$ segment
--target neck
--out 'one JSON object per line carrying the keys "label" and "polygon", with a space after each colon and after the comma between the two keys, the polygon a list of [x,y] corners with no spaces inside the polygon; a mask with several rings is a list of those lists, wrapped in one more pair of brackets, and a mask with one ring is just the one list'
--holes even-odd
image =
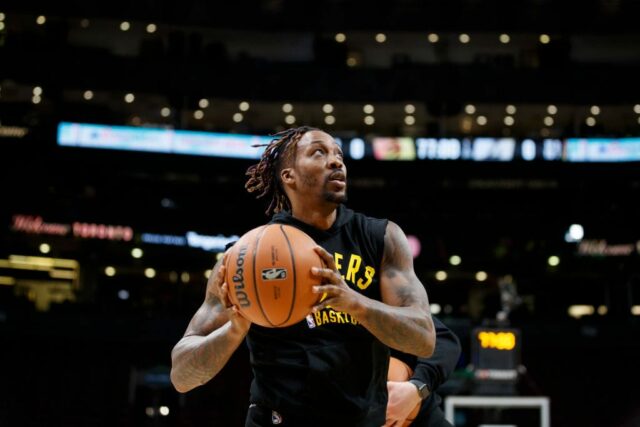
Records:
{"label": "neck", "polygon": [[323,230],[329,229],[334,223],[337,217],[337,204],[329,203],[320,207],[316,207],[307,205],[305,206],[294,204],[292,206],[292,216],[297,219],[316,228]]}

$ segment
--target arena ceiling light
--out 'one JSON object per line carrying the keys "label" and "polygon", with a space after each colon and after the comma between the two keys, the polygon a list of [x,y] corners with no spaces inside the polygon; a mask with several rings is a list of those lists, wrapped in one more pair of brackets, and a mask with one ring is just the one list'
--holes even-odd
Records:
{"label": "arena ceiling light", "polygon": [[593,315],[595,311],[595,307],[591,305],[572,305],[568,307],[568,315],[577,319],[581,318],[581,317],[589,315]]}
{"label": "arena ceiling light", "polygon": [[324,104],[322,108],[322,111],[327,114],[331,114],[334,110],[334,106],[332,104],[326,103],[328,104]]}
{"label": "arena ceiling light", "polygon": [[138,248],[133,248],[131,252],[132,257],[138,259],[142,257],[143,256],[143,252],[142,249]]}
{"label": "arena ceiling light", "polygon": [[514,115],[517,111],[517,108],[513,105],[507,105],[505,109],[505,112],[510,115]]}
{"label": "arena ceiling light", "polygon": [[434,33],[429,33],[427,37],[429,42],[434,44],[438,42],[439,41],[439,37],[438,34]]}
{"label": "arena ceiling light", "polygon": [[571,224],[567,232],[565,234],[565,241],[568,242],[577,242],[581,241],[584,237],[584,229],[582,225],[578,224]]}

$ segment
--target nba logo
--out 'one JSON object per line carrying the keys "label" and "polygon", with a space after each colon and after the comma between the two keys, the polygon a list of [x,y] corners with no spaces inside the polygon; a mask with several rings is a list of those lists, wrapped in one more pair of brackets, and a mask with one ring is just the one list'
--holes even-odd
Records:
{"label": "nba logo", "polygon": [[272,424],[274,425],[278,425],[282,423],[282,417],[278,412],[274,411],[272,411]]}
{"label": "nba logo", "polygon": [[309,328],[315,328],[316,326],[316,324],[314,318],[312,314],[310,314],[306,316],[306,320]]}

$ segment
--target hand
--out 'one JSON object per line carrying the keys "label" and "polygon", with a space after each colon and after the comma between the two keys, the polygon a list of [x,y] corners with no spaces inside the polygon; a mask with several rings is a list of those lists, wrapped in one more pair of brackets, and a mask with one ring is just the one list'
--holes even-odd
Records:
{"label": "hand", "polygon": [[322,278],[323,285],[313,286],[313,292],[319,294],[325,294],[324,299],[312,309],[314,313],[319,311],[330,305],[335,310],[353,314],[359,310],[363,305],[363,296],[359,293],[349,287],[344,281],[340,273],[335,266],[334,259],[324,248],[317,246],[314,249],[323,260],[327,268],[311,267],[311,273],[315,276]]}
{"label": "hand", "polygon": [[421,402],[420,397],[415,386],[407,381],[398,382],[392,381],[387,381],[388,393],[388,401],[386,415],[386,421],[383,427],[402,427],[403,423],[412,413]]}
{"label": "hand", "polygon": [[242,314],[237,306],[232,304],[229,298],[228,291],[228,285],[226,282],[221,285],[221,296],[224,298],[223,303],[227,307],[227,311],[231,324],[232,329],[244,335],[248,332],[251,325],[251,321],[249,320]]}
{"label": "hand", "polygon": [[226,269],[226,260],[227,254],[225,253],[221,264],[213,280],[213,285],[217,290],[219,298],[222,304],[227,308],[227,312],[230,320],[232,329],[244,335],[247,333],[251,325],[251,321],[244,317],[237,306],[233,304],[230,298],[228,285],[225,281]]}

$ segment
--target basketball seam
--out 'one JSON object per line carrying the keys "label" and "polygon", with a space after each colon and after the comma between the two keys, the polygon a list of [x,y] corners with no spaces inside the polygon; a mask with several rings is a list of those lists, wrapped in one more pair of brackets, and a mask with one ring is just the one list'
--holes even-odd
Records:
{"label": "basketball seam", "polygon": [[296,269],[295,258],[293,250],[286,232],[283,225],[279,225],[280,228],[284,236],[286,241],[289,248],[289,252],[291,256],[293,276],[293,287],[292,304],[291,302],[289,313],[287,317],[281,324],[285,323],[291,318],[293,310],[296,304],[296,291],[297,287],[296,274]]}
{"label": "basketball seam", "polygon": [[256,277],[256,257],[260,240],[268,227],[269,226],[264,226],[263,230],[259,233],[256,239],[253,255],[253,267],[252,265],[254,287],[257,303],[262,313],[263,317],[269,324],[273,326],[277,326],[269,319],[261,303],[258,288]]}

